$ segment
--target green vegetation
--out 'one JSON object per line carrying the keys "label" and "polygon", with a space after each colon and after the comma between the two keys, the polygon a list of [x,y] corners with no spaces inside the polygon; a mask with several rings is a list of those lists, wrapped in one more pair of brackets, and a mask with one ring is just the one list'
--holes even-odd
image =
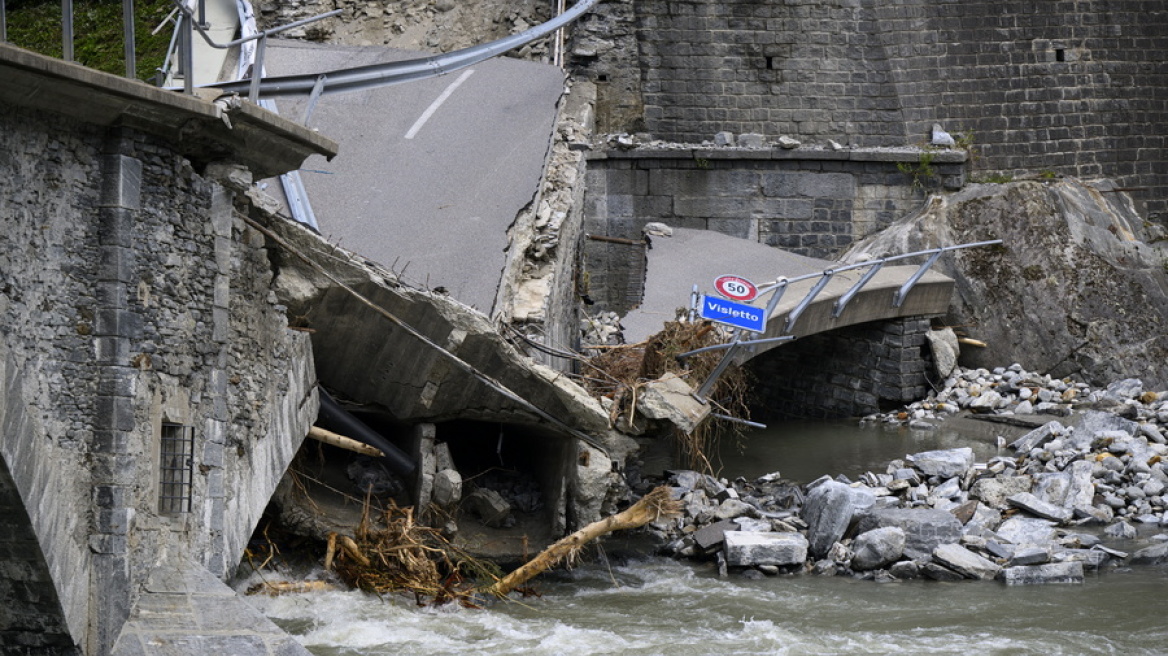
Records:
{"label": "green vegetation", "polygon": [[1053,171],[1049,170],[1044,170],[1040,172],[1038,177],[1043,180],[1053,180],[1057,178],[1057,174]]}
{"label": "green vegetation", "polygon": [[[119,75],[125,75],[122,9],[121,0],[74,0],[74,57],[77,62],[95,69]],[[62,10],[60,0],[7,0],[7,31],[10,44],[52,57],[62,57]],[[138,79],[153,80],[156,71],[162,64],[173,30],[168,26],[151,35],[152,31],[162,22],[174,7],[170,0],[135,0],[135,37]]]}
{"label": "green vegetation", "polygon": [[931,186],[935,182],[936,172],[932,165],[936,155],[932,150],[922,150],[918,157],[918,162],[914,164],[907,162],[899,162],[897,165],[898,170],[912,180],[912,186],[915,188],[923,188]]}

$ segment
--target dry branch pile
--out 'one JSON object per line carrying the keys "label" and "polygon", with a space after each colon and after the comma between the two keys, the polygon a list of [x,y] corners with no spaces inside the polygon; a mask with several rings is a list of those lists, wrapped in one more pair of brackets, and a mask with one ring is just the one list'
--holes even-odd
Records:
{"label": "dry branch pile", "polygon": [[[695,388],[701,385],[723,357],[725,350],[714,350],[690,356],[680,363],[676,356],[689,351],[727,342],[725,332],[710,322],[666,322],[663,330],[641,343],[605,348],[602,353],[588,360],[588,367],[591,371],[586,380],[589,389],[595,396],[613,399],[610,419],[618,426],[634,424],[638,392],[642,386],[668,372],[673,373],[685,379]],[[738,366],[731,366],[720,376],[709,397],[718,413],[749,420],[749,410],[746,401],[750,389],[746,372]],[[674,429],[679,448],[691,468],[715,472],[709,458],[725,422],[706,421],[690,434]]]}
{"label": "dry branch pile", "polygon": [[498,570],[489,564],[471,557],[448,542],[439,530],[416,523],[412,508],[393,505],[383,512],[381,526],[374,528],[367,514],[357,529],[355,538],[331,535],[325,560],[325,569],[334,569],[345,583],[365,591],[380,594],[402,591],[412,593],[418,605],[439,604],[454,600],[467,606],[476,606],[474,585],[470,582],[477,578],[498,579]]}

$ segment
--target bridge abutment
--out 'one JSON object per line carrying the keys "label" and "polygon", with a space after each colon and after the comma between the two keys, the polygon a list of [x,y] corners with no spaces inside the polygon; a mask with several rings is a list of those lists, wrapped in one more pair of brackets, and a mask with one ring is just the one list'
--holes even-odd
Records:
{"label": "bridge abutment", "polygon": [[[150,653],[142,636],[166,632],[168,645],[216,628],[201,621],[156,626],[139,603],[159,572],[179,576],[192,567],[221,579],[231,573],[280,478],[316,417],[315,374],[308,336],[288,329],[285,311],[271,292],[273,270],[262,239],[239,218],[252,176],[295,167],[308,152],[329,152],[328,141],[248,107],[231,116],[221,107],[0,45],[0,196],[0,221],[5,227],[0,253],[0,503],[23,510],[4,513],[11,526],[0,541],[0,654]],[[204,653],[295,653],[296,646],[272,637],[260,648],[242,652],[209,638],[198,641]]]}
{"label": "bridge abutment", "polygon": [[746,366],[753,379],[752,417],[760,419],[827,418],[863,416],[924,397],[928,391],[926,373],[930,360],[925,335],[931,328],[928,317],[907,317],[898,319],[865,323],[808,336],[772,349],[749,361]]}

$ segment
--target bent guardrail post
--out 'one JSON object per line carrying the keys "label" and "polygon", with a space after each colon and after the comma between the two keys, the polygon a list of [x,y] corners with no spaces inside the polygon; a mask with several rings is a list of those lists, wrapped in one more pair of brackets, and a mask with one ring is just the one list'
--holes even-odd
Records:
{"label": "bent guardrail post", "polygon": [[838,299],[833,308],[832,317],[837,318],[841,315],[847,305],[854,297],[876,274],[883,266],[886,260],[876,260],[876,261],[864,263],[872,267],[846,292]]}
{"label": "bent guardrail post", "polygon": [[931,257],[924,263],[917,270],[895,293],[893,299],[893,307],[901,307],[907,295],[920,279],[945,252],[967,248],[995,245],[1003,243],[1002,239],[997,239],[939,248],[934,251],[923,251],[900,256],[894,259],[899,259],[915,255],[921,255],[932,252]]}
{"label": "bent guardrail post", "polygon": [[784,332],[790,332],[800,316],[830,281],[834,277],[835,269],[827,269],[822,272],[822,277],[813,287],[797,306],[789,313],[787,322],[784,328]]}
{"label": "bent guardrail post", "polygon": [[717,380],[729,365],[733,357],[741,344],[744,331],[740,329],[736,333],[735,337],[729,345],[724,355],[715,368],[695,393],[695,398],[703,404],[707,403],[707,396]]}

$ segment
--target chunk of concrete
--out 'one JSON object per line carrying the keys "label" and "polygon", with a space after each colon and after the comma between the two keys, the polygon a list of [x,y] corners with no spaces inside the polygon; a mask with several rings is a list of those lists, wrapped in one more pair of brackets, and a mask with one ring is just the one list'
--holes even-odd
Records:
{"label": "chunk of concrete", "polygon": [[487,526],[496,527],[504,527],[511,513],[511,506],[502,496],[493,490],[483,488],[479,488],[466,497],[464,502],[463,507],[478,515]]}
{"label": "chunk of concrete", "polygon": [[725,533],[725,551],[727,562],[730,566],[749,567],[764,565],[784,566],[801,564],[806,561],[808,552],[808,540],[799,533],[762,533],[733,531]]}
{"label": "chunk of concrete", "polygon": [[863,571],[882,568],[900,559],[904,554],[906,543],[906,534],[901,528],[891,526],[876,529],[863,533],[856,537],[852,544],[853,556],[851,562],[851,566],[854,570]]}
{"label": "chunk of concrete", "polygon": [[923,474],[927,476],[937,476],[943,479],[962,476],[972,467],[974,460],[973,451],[968,446],[956,449],[929,451],[908,455],[907,459]]}
{"label": "chunk of concrete", "polygon": [[969,578],[987,580],[994,579],[1002,568],[998,565],[958,544],[944,544],[935,548],[932,553],[934,560],[948,568],[958,572]]}
{"label": "chunk of concrete", "polygon": [[1084,579],[1083,566],[1081,562],[1063,562],[1038,565],[1024,565],[1009,567],[1003,570],[1003,581],[1008,585],[1077,584],[1083,583]]}
{"label": "chunk of concrete", "polygon": [[433,488],[431,499],[433,503],[442,508],[449,508],[458,503],[462,497],[462,485],[463,481],[461,475],[455,469],[445,469],[434,474]]}
{"label": "chunk of concrete", "polygon": [[711,412],[710,406],[699,402],[692,395],[693,389],[681,378],[670,372],[642,387],[637,400],[637,411],[650,418],[669,421],[682,430],[688,433],[693,431]]}

